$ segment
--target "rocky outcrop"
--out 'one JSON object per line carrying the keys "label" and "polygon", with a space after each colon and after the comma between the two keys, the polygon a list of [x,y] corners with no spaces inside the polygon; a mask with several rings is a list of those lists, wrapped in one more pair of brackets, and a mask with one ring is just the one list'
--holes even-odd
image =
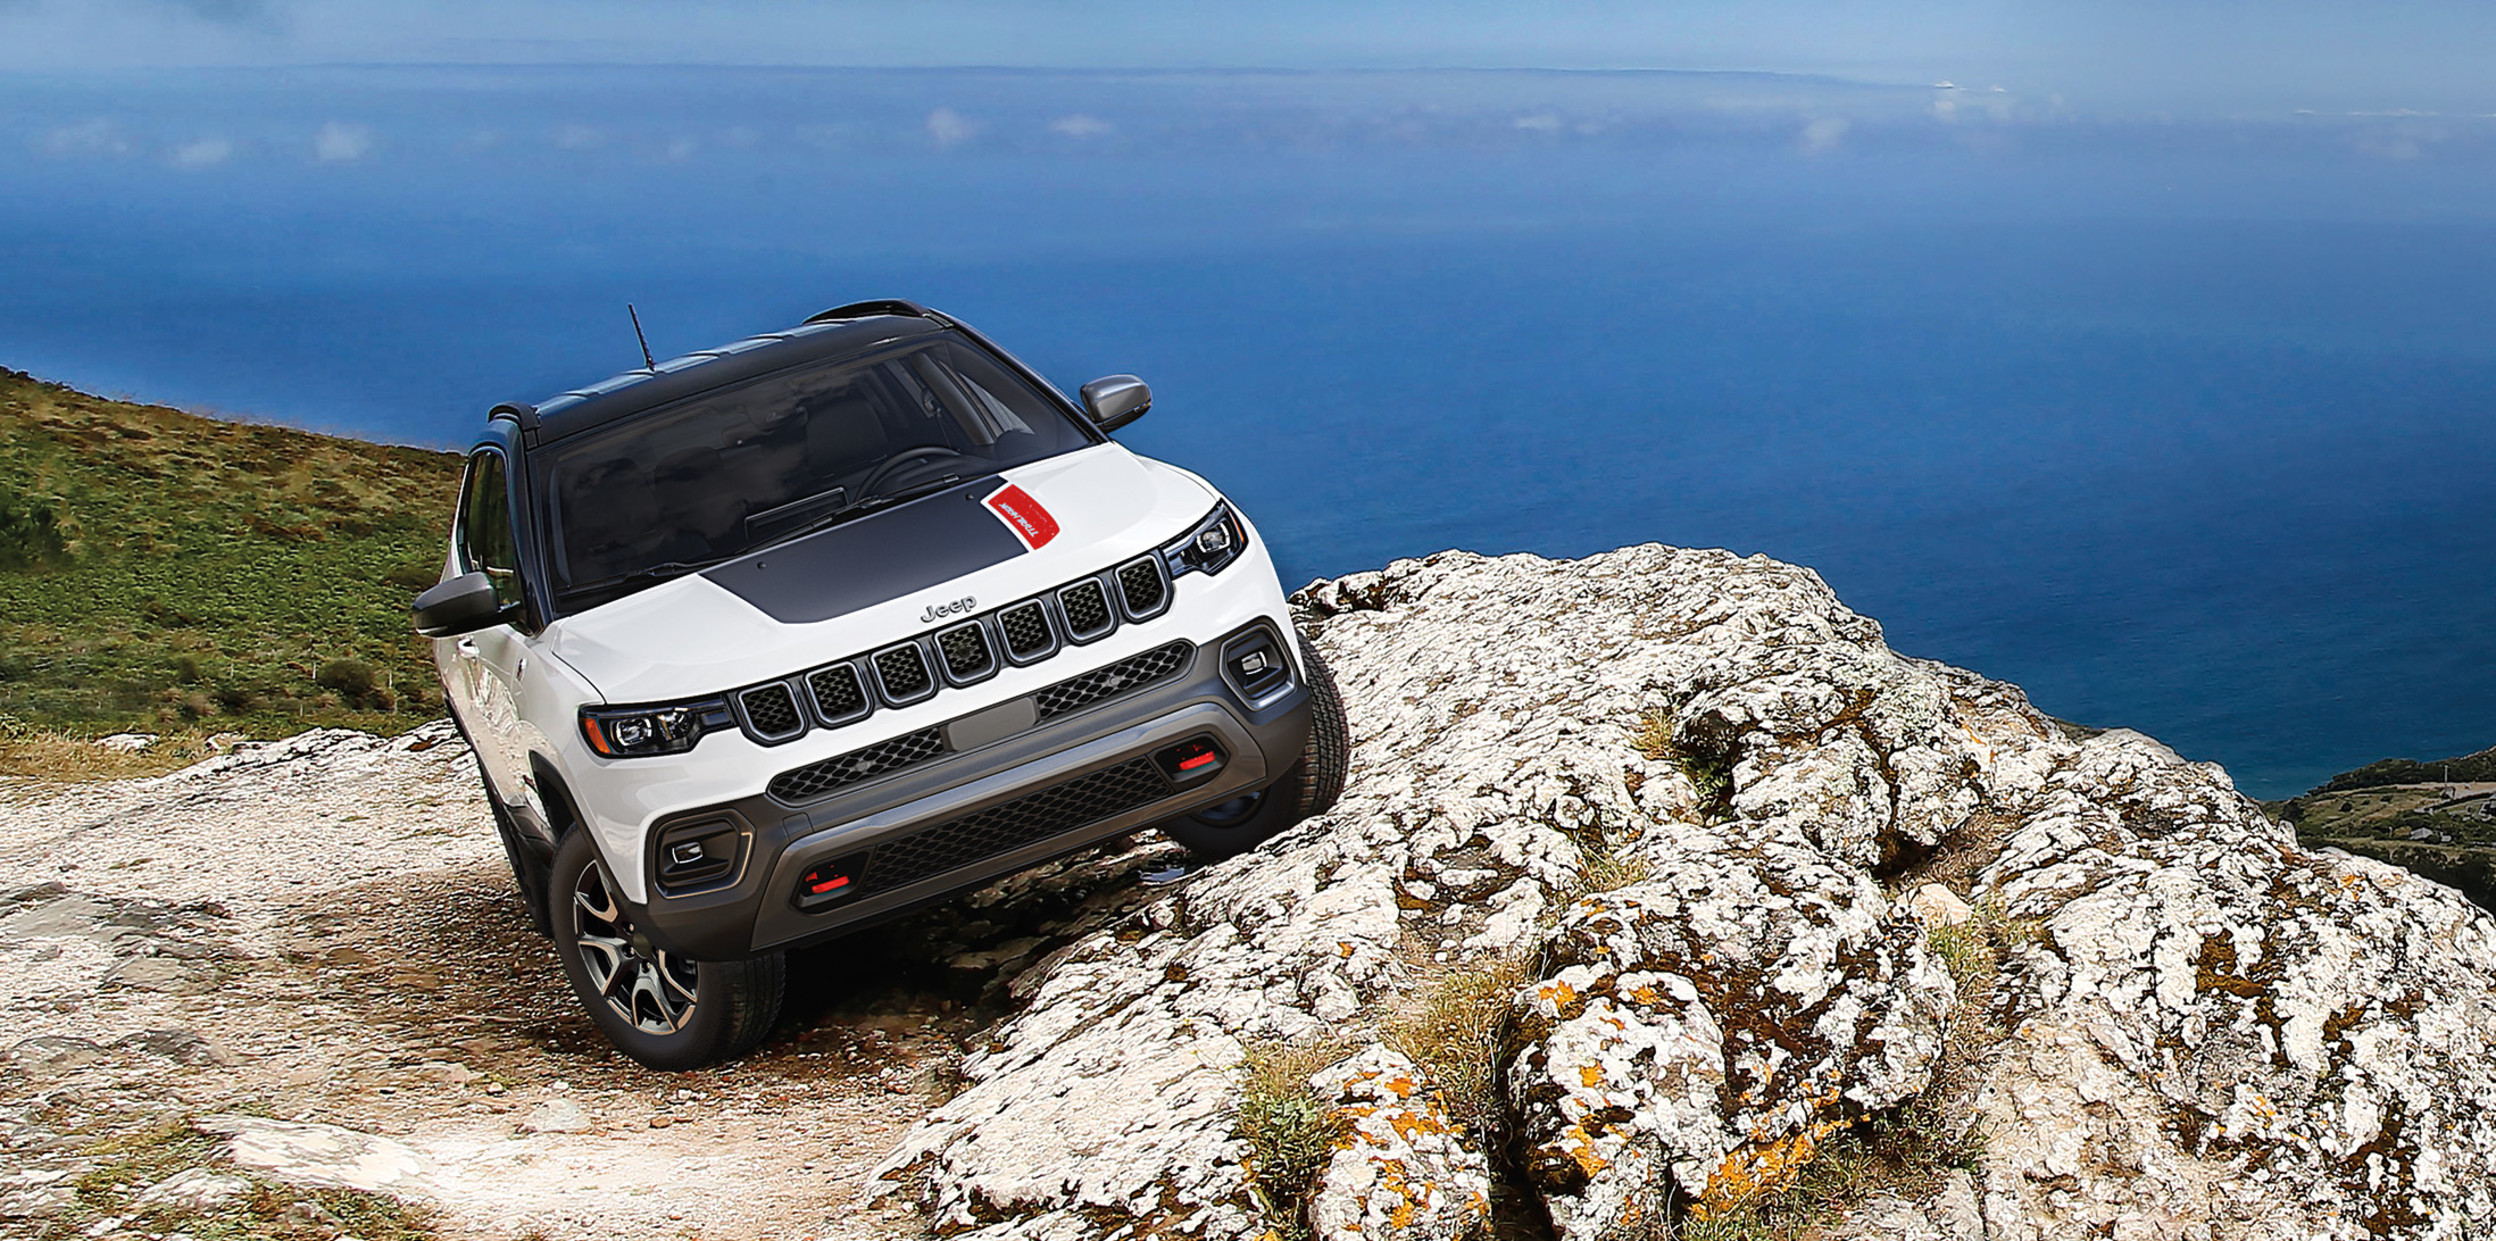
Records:
{"label": "rocky outcrop", "polygon": [[[1875,1180],[1823,1224],[1833,1235],[2041,1237],[2452,1237],[2496,1213],[2496,925],[2448,891],[2360,858],[2303,852],[2219,771],[2125,731],[2075,741],[2007,684],[1894,653],[1810,571],[1767,560],[1645,546],[1569,563],[1449,553],[1315,585],[1297,598],[1353,709],[1355,777],[1335,810],[1049,954],[1012,983],[1019,1005],[963,1065],[968,1087],[913,1130],[883,1171],[884,1192],[921,1202],[947,1234],[1003,1238],[1483,1235],[1493,1214],[1576,1241],[1663,1234],[1666,1221],[1747,1211],[1829,1162],[1831,1145],[1919,1124],[1960,1157],[1930,1177]],[[1338,1116],[1333,1157],[1313,1182],[1278,1201],[1240,1127],[1243,1066],[1273,1047],[1339,1048],[1312,1088]],[[1494,1114],[1461,1121],[1439,1102],[1456,1064],[1402,1054],[1392,1018],[1453,978],[1500,975],[1521,979],[1489,1034]]]}

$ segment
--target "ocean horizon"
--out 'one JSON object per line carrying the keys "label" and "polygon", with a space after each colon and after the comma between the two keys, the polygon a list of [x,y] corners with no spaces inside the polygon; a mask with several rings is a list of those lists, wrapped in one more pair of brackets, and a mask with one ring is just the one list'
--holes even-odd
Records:
{"label": "ocean horizon", "polygon": [[1065,389],[1122,370],[1153,383],[1156,409],[1119,438],[1219,482],[1270,540],[1286,586],[1446,548],[1572,556],[1647,541],[1766,554],[1814,568],[1900,650],[2017,683],[2057,718],[2144,731],[2272,799],[2380,757],[2435,758],[2496,745],[2496,557],[2496,118],[2409,115],[2113,116],[2008,92],[1777,75],[1495,71],[1157,72],[353,66],[314,69],[27,75],[1,80],[0,248],[0,364],[91,391],[398,442],[460,448],[494,402],[537,399],[639,365],[627,301],[662,357],[781,327],[845,300],[907,296],[966,318]]}

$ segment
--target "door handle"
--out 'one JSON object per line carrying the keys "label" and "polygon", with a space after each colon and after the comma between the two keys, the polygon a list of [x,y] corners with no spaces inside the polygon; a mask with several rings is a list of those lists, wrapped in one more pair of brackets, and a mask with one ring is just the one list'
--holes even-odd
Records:
{"label": "door handle", "polygon": [[479,649],[474,640],[470,638],[461,638],[456,642],[455,649],[460,656],[473,659],[479,657]]}

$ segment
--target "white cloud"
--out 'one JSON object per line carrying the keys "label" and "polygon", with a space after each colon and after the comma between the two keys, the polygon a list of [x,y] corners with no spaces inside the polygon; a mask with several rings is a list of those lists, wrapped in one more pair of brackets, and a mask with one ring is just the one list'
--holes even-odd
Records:
{"label": "white cloud", "polygon": [[132,145],[112,121],[104,118],[95,118],[55,129],[42,136],[39,146],[48,154],[57,156],[103,155],[114,156],[127,155]]}
{"label": "white cloud", "polygon": [[559,127],[553,132],[552,140],[557,147],[568,150],[594,150],[604,145],[605,135],[599,130],[588,125],[572,124]]}
{"label": "white cloud", "polygon": [[1807,154],[1818,154],[1836,149],[1851,128],[1851,120],[1841,117],[1816,118],[1804,125],[1799,138],[1800,149]]}
{"label": "white cloud", "polygon": [[939,106],[926,117],[925,128],[939,147],[950,147],[968,140],[978,132],[979,125],[948,107]]}
{"label": "white cloud", "polygon": [[365,126],[332,121],[323,125],[313,139],[312,147],[315,158],[323,163],[350,163],[360,160],[372,151],[374,144],[373,130]]}
{"label": "white cloud", "polygon": [[760,140],[760,134],[751,127],[737,126],[729,129],[721,135],[722,143],[734,148],[751,148],[757,145]]}
{"label": "white cloud", "polygon": [[692,157],[699,149],[699,142],[691,138],[678,138],[667,143],[660,153],[660,159],[669,162],[682,162]]}
{"label": "white cloud", "polygon": [[170,160],[176,167],[184,169],[203,169],[223,164],[234,154],[235,146],[230,140],[220,137],[207,137],[177,146],[170,154]]}
{"label": "white cloud", "polygon": [[1516,118],[1513,123],[1515,129],[1533,132],[1552,133],[1559,132],[1563,126],[1562,119],[1555,114],[1545,112]]}
{"label": "white cloud", "polygon": [[1052,132],[1072,138],[1085,139],[1113,132],[1114,125],[1091,115],[1078,113],[1058,118],[1049,123],[1049,128]]}

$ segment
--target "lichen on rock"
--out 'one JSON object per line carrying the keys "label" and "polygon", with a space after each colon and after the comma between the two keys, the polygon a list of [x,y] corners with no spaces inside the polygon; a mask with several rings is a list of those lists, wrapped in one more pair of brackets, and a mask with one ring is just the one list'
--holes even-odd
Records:
{"label": "lichen on rock", "polygon": [[[931,1207],[942,1230],[987,1238],[1258,1236],[1279,1227],[1253,1191],[1237,1119],[1243,1046],[1327,1034],[1354,1046],[1335,1098],[1392,1077],[1379,1022],[1422,972],[1495,955],[1538,962],[1491,1037],[1514,1149],[1487,1150],[1459,1126],[1390,1157],[1356,1143],[1329,1165],[1310,1217],[1328,1236],[1461,1235],[1472,1191],[1570,1239],[1630,1236],[1769,1196],[1857,1126],[1912,1101],[1983,1129],[1985,1154],[1935,1189],[1877,1194],[1818,1223],[1832,1235],[1964,1235],[1975,1216],[1990,1237],[2463,1236],[2464,1221],[2496,1217],[2496,922],[2435,885],[2345,855],[2304,853],[2214,768],[2122,730],[2076,742],[2009,685],[1894,652],[1811,571],[1757,557],[1643,546],[1570,562],[1446,553],[1313,585],[1297,597],[1305,627],[1344,685],[1356,743],[1353,780],[1332,812],[1201,874],[1113,926],[1045,957],[1011,986],[1022,1005],[965,1065],[968,1088],[918,1126],[886,1167],[886,1187]],[[2005,942],[1985,994],[1962,1002],[1908,897],[1939,880],[1953,901],[2043,928]],[[1395,1232],[1424,1216],[1456,1231]],[[1438,1204],[1398,1218],[1390,1198]],[[1943,1069],[1968,1088],[1934,1094]]]}

